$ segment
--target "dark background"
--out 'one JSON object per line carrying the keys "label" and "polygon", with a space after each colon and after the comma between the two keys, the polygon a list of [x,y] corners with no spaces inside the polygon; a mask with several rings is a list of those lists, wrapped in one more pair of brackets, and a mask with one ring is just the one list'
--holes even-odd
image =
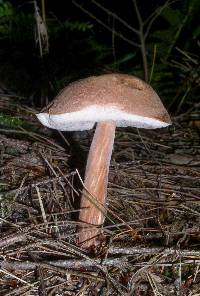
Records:
{"label": "dark background", "polygon": [[[136,2],[142,21],[144,33],[148,27],[149,22],[144,23],[156,10],[163,9],[154,19],[144,42],[145,46],[144,52],[148,70],[148,77],[145,76],[145,70],[140,48],[131,43],[133,42],[140,46],[142,40],[131,30],[122,24],[117,18],[118,17],[134,29],[139,29],[139,23],[133,0],[117,1],[99,1],[94,2],[90,0],[83,1],[77,0],[76,3],[92,15],[92,17],[71,1],[45,1],[45,14],[49,45],[48,51],[43,50],[41,55],[39,50],[34,1],[0,1],[0,87],[4,90],[13,92],[23,97],[25,103],[39,109],[49,102],[59,90],[71,81],[94,74],[114,72],[130,73],[145,79],[152,84],[172,113],[178,114],[186,111],[198,102],[199,74],[200,25],[199,20],[200,4],[198,0],[160,1],[153,0],[149,1],[141,0]],[[36,4],[42,17],[42,1],[37,1]],[[114,31],[126,38],[126,41],[115,35]],[[106,29],[104,25],[111,29]]]}

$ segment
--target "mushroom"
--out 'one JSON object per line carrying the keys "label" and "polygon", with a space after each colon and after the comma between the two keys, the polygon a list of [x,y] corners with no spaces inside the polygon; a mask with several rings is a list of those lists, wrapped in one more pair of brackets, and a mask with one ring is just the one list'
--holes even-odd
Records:
{"label": "mushroom", "polygon": [[[79,233],[79,242],[86,248],[98,244],[98,237],[101,232],[100,226],[103,224],[105,217],[105,208],[110,160],[113,148],[116,127],[125,127],[129,126],[133,127],[151,129],[166,127],[171,124],[170,117],[157,94],[148,84],[136,77],[125,74],[105,74],[98,76],[92,76],[72,83],[62,90],[53,101],[50,107],[45,112],[37,114],[38,119],[47,127],[63,131],[79,131],[92,129],[97,122],[97,124],[88,157],[85,174],[84,185],[85,188],[81,197],[79,221],[84,222],[80,228]],[[86,226],[94,226],[89,228]]]}

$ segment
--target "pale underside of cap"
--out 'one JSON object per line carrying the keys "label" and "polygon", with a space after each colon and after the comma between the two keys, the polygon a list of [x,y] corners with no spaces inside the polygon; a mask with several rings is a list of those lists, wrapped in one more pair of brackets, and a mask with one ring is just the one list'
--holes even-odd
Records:
{"label": "pale underside of cap", "polygon": [[121,127],[126,127],[130,126],[134,127],[152,129],[165,127],[169,125],[169,123],[164,122],[157,119],[145,117],[128,113],[121,110],[114,106],[103,107],[97,105],[93,105],[80,111],[55,115],[47,113],[41,113],[37,114],[38,119],[40,120],[42,124],[50,128],[51,128],[63,131],[75,131],[88,130],[93,128],[96,122],[115,122],[116,126]]}
{"label": "pale underside of cap", "polygon": [[94,76],[69,84],[63,91],[62,90],[54,100],[49,108],[45,112],[37,114],[38,119],[47,127],[63,131],[70,131],[87,130],[92,128],[96,122],[103,122],[107,121],[115,122],[116,126],[122,127],[131,126],[141,128],[158,128],[165,127],[171,124],[170,118],[160,99],[154,90],[146,83],[136,77],[124,74],[104,74],[106,75]]}

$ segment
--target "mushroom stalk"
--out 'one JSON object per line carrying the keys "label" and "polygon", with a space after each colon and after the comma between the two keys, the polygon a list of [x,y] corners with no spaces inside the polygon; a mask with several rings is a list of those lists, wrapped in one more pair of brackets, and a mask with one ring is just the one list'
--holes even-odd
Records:
{"label": "mushroom stalk", "polygon": [[100,232],[98,227],[102,225],[104,221],[105,217],[105,206],[107,191],[108,177],[110,161],[112,153],[115,134],[115,130],[116,126],[114,122],[101,122],[97,124],[97,125],[90,149],[87,162],[85,176],[84,184],[87,191],[83,189],[83,194],[81,198],[81,203],[80,205],[81,209],[79,217],[80,221],[88,224],[88,229],[86,228],[87,226],[81,226],[79,234],[79,242],[83,244],[84,247],[89,247],[97,243],[97,236]]}

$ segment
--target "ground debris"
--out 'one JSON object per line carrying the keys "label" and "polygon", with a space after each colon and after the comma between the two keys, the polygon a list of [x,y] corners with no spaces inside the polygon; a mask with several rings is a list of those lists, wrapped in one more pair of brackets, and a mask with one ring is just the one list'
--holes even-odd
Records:
{"label": "ground debris", "polygon": [[[0,200],[0,295],[126,295],[162,295],[167,296],[196,294],[200,293],[200,202],[200,171],[199,164],[200,156],[199,133],[196,127],[188,126],[184,121],[167,129],[151,131],[133,129],[117,130],[114,150],[110,169],[109,180],[107,218],[104,227],[105,243],[89,254],[76,245],[77,238],[79,194],[81,189],[81,183],[71,161],[74,157],[79,165],[79,154],[73,156],[74,150],[69,138],[64,144],[63,137],[55,136],[55,132],[44,136],[44,130],[40,128],[32,134],[23,132],[23,137],[17,132],[13,134],[3,129],[0,138],[1,161]],[[77,139],[80,151],[88,152],[92,131]],[[37,122],[33,124],[37,129]]]}

